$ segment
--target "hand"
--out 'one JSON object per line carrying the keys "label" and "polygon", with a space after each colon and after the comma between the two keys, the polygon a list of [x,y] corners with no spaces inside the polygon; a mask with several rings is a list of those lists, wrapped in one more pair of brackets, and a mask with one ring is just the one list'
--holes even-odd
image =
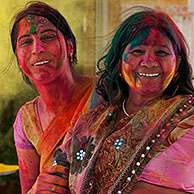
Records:
{"label": "hand", "polygon": [[[41,172],[31,190],[30,194],[36,194],[43,193],[48,194],[52,193],[63,194],[69,194],[70,192],[68,186],[68,179],[66,177],[68,177],[59,172],[61,172],[61,170],[64,172],[64,167],[61,169],[61,166],[56,165],[49,170]],[[59,171],[58,172],[58,173],[55,172]],[[55,174],[60,174],[58,175]]]}

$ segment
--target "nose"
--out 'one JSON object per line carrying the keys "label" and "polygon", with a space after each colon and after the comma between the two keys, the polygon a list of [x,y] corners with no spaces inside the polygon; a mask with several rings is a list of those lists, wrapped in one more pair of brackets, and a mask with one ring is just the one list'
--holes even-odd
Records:
{"label": "nose", "polygon": [[34,39],[32,47],[32,54],[37,55],[44,52],[45,50],[41,42],[37,37],[36,39]]}
{"label": "nose", "polygon": [[141,66],[144,66],[148,68],[157,67],[158,65],[158,63],[154,55],[153,57],[153,54],[146,54],[144,57],[143,61],[141,62]]}

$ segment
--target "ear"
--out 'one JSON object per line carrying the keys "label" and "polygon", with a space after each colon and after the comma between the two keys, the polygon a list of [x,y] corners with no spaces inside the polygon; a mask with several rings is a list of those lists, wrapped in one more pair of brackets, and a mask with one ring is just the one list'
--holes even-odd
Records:
{"label": "ear", "polygon": [[70,57],[72,57],[74,50],[73,44],[71,39],[69,39],[68,41],[67,39],[67,43],[68,55]]}

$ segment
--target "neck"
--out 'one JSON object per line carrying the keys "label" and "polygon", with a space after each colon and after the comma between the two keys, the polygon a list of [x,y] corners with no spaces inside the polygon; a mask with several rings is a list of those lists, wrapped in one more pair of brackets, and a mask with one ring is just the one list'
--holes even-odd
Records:
{"label": "neck", "polygon": [[78,85],[76,81],[78,76],[77,74],[71,74],[67,76],[64,75],[60,76],[56,79],[51,82],[47,83],[42,83],[34,81],[34,83],[39,93],[41,98],[40,102],[46,109],[46,111],[56,114],[62,110],[63,110],[64,106],[69,103],[72,97],[76,92],[78,88]]}
{"label": "neck", "polygon": [[125,104],[125,108],[128,114],[130,114],[136,112],[153,101],[155,99],[161,96],[161,94],[151,95],[142,95],[138,93],[133,91],[134,90],[130,90],[129,93],[130,94],[128,99],[127,100]]}

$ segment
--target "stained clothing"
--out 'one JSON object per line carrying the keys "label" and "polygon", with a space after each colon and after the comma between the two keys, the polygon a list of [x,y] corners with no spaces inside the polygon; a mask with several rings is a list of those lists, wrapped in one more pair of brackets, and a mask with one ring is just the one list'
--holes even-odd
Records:
{"label": "stained clothing", "polygon": [[[63,188],[59,193],[74,193],[78,194],[93,193],[103,194],[110,193],[129,193],[136,182],[142,180],[146,182],[187,192],[194,192],[194,102],[193,96],[184,96],[181,95],[168,99],[164,97],[157,99],[134,114],[119,118],[119,113],[121,111],[121,103],[117,105],[111,106],[107,103],[100,105],[79,118],[73,130],[66,135],[64,142],[55,152],[55,160],[52,167],[48,172],[58,174],[60,178],[60,183]],[[53,180],[53,185],[58,183]],[[51,191],[56,191],[54,186]]]}
{"label": "stained clothing", "polygon": [[95,88],[96,83],[97,79],[96,78],[92,80],[86,85],[82,87],[77,94],[72,98],[70,103],[65,105],[63,111],[58,114],[53,120],[47,128],[47,129],[43,131],[40,120],[38,106],[37,106],[40,97],[37,97],[33,100],[25,104],[19,111],[14,124],[14,135],[15,143],[16,147],[24,149],[35,149],[40,157],[40,173],[42,169],[52,165],[53,161],[53,155],[54,151],[62,142],[68,130],[71,130],[79,116],[83,114],[88,111],[90,97]]}

